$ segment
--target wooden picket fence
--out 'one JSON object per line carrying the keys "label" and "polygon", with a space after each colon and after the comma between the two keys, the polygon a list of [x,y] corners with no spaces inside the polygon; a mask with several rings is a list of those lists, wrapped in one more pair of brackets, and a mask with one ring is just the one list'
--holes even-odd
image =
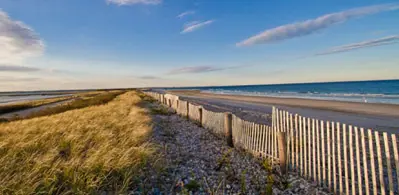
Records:
{"label": "wooden picket fence", "polygon": [[[202,107],[182,100],[177,96],[152,92],[144,92],[164,104],[170,106],[182,115],[187,116],[191,119],[199,122],[204,127],[210,130],[215,134],[224,138],[230,133],[234,147],[242,149],[260,158],[267,158],[277,163],[284,155],[288,170],[297,172],[304,178],[311,180],[337,194],[373,194],[390,195],[399,194],[399,161],[397,135],[366,129],[331,121],[326,121],[304,117],[281,110],[273,108],[271,126],[259,124],[244,120],[233,114],[213,112]],[[285,151],[281,151],[281,132],[284,132]],[[227,125],[230,121],[231,126]]]}

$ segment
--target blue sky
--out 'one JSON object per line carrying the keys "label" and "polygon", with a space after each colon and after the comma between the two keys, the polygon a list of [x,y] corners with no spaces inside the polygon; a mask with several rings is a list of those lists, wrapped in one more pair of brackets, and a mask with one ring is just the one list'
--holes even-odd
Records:
{"label": "blue sky", "polygon": [[0,53],[0,91],[57,89],[132,87],[159,86],[188,86],[256,84],[385,79],[399,79],[399,1],[370,0],[356,1],[333,0],[317,1],[296,1],[292,0],[268,1],[250,0],[242,1],[188,0],[61,0],[57,1],[37,0],[0,0],[0,45],[3,49]]}

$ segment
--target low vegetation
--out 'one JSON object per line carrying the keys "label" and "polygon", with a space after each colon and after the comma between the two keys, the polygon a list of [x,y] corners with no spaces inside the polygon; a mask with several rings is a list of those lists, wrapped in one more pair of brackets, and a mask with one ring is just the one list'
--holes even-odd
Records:
{"label": "low vegetation", "polygon": [[[142,168],[151,158],[154,150],[146,141],[151,132],[151,117],[146,109],[139,106],[142,100],[135,92],[128,92],[117,97],[105,105],[93,106],[72,110],[59,114],[0,124],[0,194],[100,194],[106,192],[114,194],[126,193],[140,175]],[[99,104],[105,101],[95,100]]]}
{"label": "low vegetation", "polygon": [[36,112],[32,113],[28,116],[25,118],[33,118],[43,116],[47,116],[60,113],[71,110],[83,108],[90,106],[100,105],[103,104],[107,103],[111,101],[119,95],[120,95],[125,92],[123,91],[113,91],[109,92],[103,92],[99,94],[94,95],[84,95],[80,97],[77,98],[77,99],[66,104],[62,104],[54,107],[50,107]]}
{"label": "low vegetation", "polygon": [[0,115],[3,114],[21,110],[32,108],[44,105],[58,102],[66,100],[72,98],[69,96],[67,97],[61,97],[45,99],[39,100],[27,101],[9,104],[4,105],[0,106]]}
{"label": "low vegetation", "polygon": [[[36,107],[58,102],[63,102],[58,105],[45,108],[41,109],[41,110],[29,113],[27,116],[22,116],[16,115],[12,117],[6,118],[0,118],[0,123],[4,123],[12,121],[27,119],[44,116],[50,116],[48,115],[58,114],[66,111],[88,107],[88,106],[92,106],[99,105],[107,103],[111,101],[116,97],[125,92],[120,90],[114,91],[103,91],[87,92],[73,95],[72,97],[67,97],[55,99],[42,100],[38,100],[29,102],[26,102],[14,105],[10,105],[8,106],[14,110],[12,111],[17,111]],[[26,107],[19,107],[16,105],[26,105]]]}

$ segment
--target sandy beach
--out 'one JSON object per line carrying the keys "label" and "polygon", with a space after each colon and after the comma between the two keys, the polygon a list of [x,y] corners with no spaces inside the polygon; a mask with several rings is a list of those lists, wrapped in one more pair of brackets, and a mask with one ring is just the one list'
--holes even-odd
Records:
{"label": "sandy beach", "polygon": [[176,94],[183,98],[189,99],[194,102],[215,109],[232,112],[248,120],[264,123],[271,123],[268,117],[271,112],[273,106],[286,110],[292,113],[296,113],[306,117],[310,117],[327,121],[337,121],[351,125],[394,133],[399,132],[399,105],[387,104],[364,103],[322,100],[317,100],[293,98],[282,98],[268,97],[250,96],[232,95],[205,93],[197,91],[170,91],[170,93]]}

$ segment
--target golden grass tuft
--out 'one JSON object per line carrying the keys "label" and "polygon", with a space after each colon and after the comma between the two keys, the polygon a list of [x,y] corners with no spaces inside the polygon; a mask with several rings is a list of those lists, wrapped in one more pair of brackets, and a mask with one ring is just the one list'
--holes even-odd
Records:
{"label": "golden grass tuft", "polygon": [[0,124],[0,194],[95,194],[105,191],[117,193],[126,192],[134,181],[134,178],[140,174],[140,169],[151,156],[154,148],[145,142],[151,131],[151,118],[146,110],[138,106],[141,100],[136,92],[129,92],[119,96],[108,104],[69,111],[60,114]]}

